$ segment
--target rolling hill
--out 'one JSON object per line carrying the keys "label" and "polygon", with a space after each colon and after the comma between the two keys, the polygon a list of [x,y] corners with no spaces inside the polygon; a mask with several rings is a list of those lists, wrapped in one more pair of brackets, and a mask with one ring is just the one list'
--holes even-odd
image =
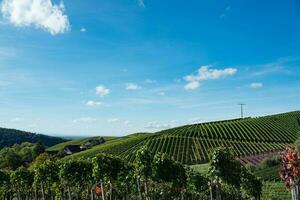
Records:
{"label": "rolling hill", "polygon": [[53,137],[45,135],[32,133],[30,132],[22,131],[14,129],[0,128],[0,148],[13,146],[15,144],[20,144],[24,142],[34,143],[38,143],[39,142],[45,145],[46,146],[52,146],[66,141],[67,140],[57,137]]}
{"label": "rolling hill", "polygon": [[235,154],[240,157],[260,154],[268,152],[274,152],[282,150],[285,146],[293,143],[298,138],[300,130],[300,111],[292,112],[260,117],[228,120],[204,123],[183,126],[165,130],[150,134],[138,134],[120,138],[110,141],[102,145],[97,146],[92,149],[72,155],[76,157],[91,157],[101,152],[110,153],[125,158],[130,161],[134,159],[135,152],[140,148],[145,145],[154,153],[160,152],[167,153],[175,160],[185,164],[198,164],[208,162],[210,152],[215,148],[219,146],[223,146],[232,147]]}

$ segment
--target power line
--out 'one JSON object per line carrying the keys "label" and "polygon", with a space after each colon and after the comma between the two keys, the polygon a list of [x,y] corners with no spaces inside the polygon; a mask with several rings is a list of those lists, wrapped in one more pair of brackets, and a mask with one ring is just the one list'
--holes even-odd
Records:
{"label": "power line", "polygon": [[239,103],[238,105],[240,105],[241,109],[241,118],[244,118],[244,114],[243,109],[244,105],[247,105],[243,103]]}

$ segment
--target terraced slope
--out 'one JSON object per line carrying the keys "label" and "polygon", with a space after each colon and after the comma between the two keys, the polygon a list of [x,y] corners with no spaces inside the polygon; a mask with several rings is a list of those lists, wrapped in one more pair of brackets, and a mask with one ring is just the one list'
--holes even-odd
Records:
{"label": "terraced slope", "polygon": [[[300,130],[300,111],[263,117],[229,120],[189,125],[166,130],[142,137],[131,142],[122,144],[121,139],[119,144],[114,145],[110,148],[102,151],[121,156],[129,160],[133,160],[136,151],[145,144],[153,153],[162,152],[169,154],[175,160],[185,164],[191,164],[206,163],[209,158],[209,153],[216,147],[221,146],[232,147],[234,152],[238,156],[246,156],[281,150],[285,145],[292,144],[296,139]],[[93,151],[94,154],[100,151]]]}

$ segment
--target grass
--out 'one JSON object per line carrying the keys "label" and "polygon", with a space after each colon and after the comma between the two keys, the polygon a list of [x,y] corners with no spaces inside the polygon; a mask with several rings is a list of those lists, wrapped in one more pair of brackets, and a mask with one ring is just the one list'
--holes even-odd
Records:
{"label": "grass", "polygon": [[269,167],[265,169],[258,169],[254,171],[254,173],[258,178],[259,176],[262,180],[269,181],[280,181],[279,172],[279,170],[280,166],[279,165],[275,166]]}
{"label": "grass", "polygon": [[291,193],[288,191],[287,190],[282,182],[276,181],[268,181],[263,183],[263,187],[262,196],[261,200],[290,200],[291,198]]}
{"label": "grass", "polygon": [[191,165],[190,166],[191,168],[197,172],[199,172],[201,174],[206,175],[208,173],[209,169],[209,163],[207,163],[205,164]]}

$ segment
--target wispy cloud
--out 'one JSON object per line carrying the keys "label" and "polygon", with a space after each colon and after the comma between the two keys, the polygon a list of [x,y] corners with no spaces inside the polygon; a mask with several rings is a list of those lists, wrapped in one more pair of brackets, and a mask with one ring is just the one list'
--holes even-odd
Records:
{"label": "wispy cloud", "polygon": [[22,119],[18,117],[14,117],[16,118],[13,118],[9,121],[12,122],[18,122],[22,121]]}
{"label": "wispy cloud", "polygon": [[156,83],[158,81],[150,79],[146,79],[145,82],[145,83],[150,84]]}
{"label": "wispy cloud", "polygon": [[4,0],[1,4],[1,11],[5,19],[9,22],[15,26],[22,27],[29,27],[31,26],[39,28],[49,32],[53,35],[64,33],[68,31],[70,27],[69,22],[68,16],[63,12],[65,11],[63,2],[57,5],[52,3],[51,0]]}
{"label": "wispy cloud", "polygon": [[110,123],[119,122],[121,120],[118,118],[111,118],[113,119],[108,119],[107,122]]}
{"label": "wispy cloud", "polygon": [[194,90],[201,86],[200,82],[210,80],[214,80],[227,77],[227,76],[231,76],[235,74],[236,74],[237,70],[236,68],[215,69],[211,68],[212,67],[211,65],[207,65],[205,66],[201,66],[198,70],[196,74],[189,75],[185,77],[184,76],[184,80],[188,82],[185,86],[185,89],[188,90]]}
{"label": "wispy cloud", "polygon": [[90,100],[91,101],[87,101],[86,104],[86,106],[92,107],[96,107],[104,104],[102,102]]}
{"label": "wispy cloud", "polygon": [[98,85],[96,88],[96,94],[101,96],[102,97],[107,96],[110,92],[110,90],[104,86],[102,85]]}
{"label": "wispy cloud", "polygon": [[261,68],[251,74],[254,76],[261,76],[273,73],[276,73],[285,71],[285,67],[282,65],[278,63],[273,63],[269,64],[266,64],[261,67]]}
{"label": "wispy cloud", "polygon": [[158,129],[167,129],[173,127],[169,124],[161,124],[155,121],[153,122],[151,122],[147,124],[144,128],[147,129],[153,129],[151,130]]}
{"label": "wispy cloud", "polygon": [[248,86],[253,89],[258,89],[263,87],[263,83],[257,82],[253,82],[255,83],[252,83]]}
{"label": "wispy cloud", "polygon": [[80,30],[80,32],[86,32],[88,30],[86,28],[82,27]]}
{"label": "wispy cloud", "polygon": [[126,86],[126,90],[138,90],[142,88],[138,85],[134,83],[127,83]]}
{"label": "wispy cloud", "polygon": [[16,56],[16,52],[15,49],[12,48],[0,47],[0,60],[3,60],[11,58]]}
{"label": "wispy cloud", "polygon": [[[262,64],[258,65],[250,66],[248,67],[251,76],[264,76],[274,74],[276,73],[283,74],[283,73],[288,74],[293,73],[291,69],[296,68],[295,63],[297,63],[300,59],[300,57],[296,57],[291,56],[287,57],[282,57],[271,63]],[[297,64],[298,68],[300,67]],[[251,69],[255,68],[254,69],[254,70]]]}
{"label": "wispy cloud", "polygon": [[220,14],[220,18],[223,19],[221,18],[225,18],[230,11],[231,10],[231,6],[227,6],[224,11]]}
{"label": "wispy cloud", "polygon": [[87,123],[91,123],[97,121],[97,119],[90,117],[84,117],[82,118],[75,119],[71,122],[76,123],[81,123],[79,122]]}

